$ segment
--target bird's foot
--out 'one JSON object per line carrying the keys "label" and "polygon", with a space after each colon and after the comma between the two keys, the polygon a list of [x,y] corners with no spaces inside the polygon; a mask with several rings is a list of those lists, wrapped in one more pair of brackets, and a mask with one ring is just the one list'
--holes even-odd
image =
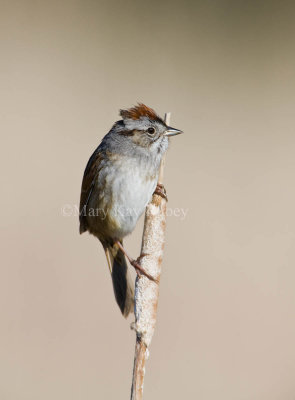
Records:
{"label": "bird's foot", "polygon": [[165,188],[163,184],[160,184],[158,183],[154,192],[154,194],[156,194],[160,196],[166,200],[167,202],[168,200],[167,193]]}
{"label": "bird's foot", "polygon": [[153,277],[148,273],[145,271],[143,267],[141,267],[140,262],[142,258],[148,255],[147,253],[141,253],[141,255],[135,260],[130,257],[124,248],[120,241],[116,241],[116,243],[121,250],[125,255],[129,261],[131,265],[135,268],[136,272],[139,277],[142,275],[146,276],[149,279],[156,283],[159,283],[158,280]]}
{"label": "bird's foot", "polygon": [[146,276],[147,278],[156,283],[158,283],[158,280],[148,273],[145,270],[140,264],[141,259],[147,254],[142,254],[135,260],[130,260],[130,264],[135,268],[136,272],[139,277],[142,275]]}

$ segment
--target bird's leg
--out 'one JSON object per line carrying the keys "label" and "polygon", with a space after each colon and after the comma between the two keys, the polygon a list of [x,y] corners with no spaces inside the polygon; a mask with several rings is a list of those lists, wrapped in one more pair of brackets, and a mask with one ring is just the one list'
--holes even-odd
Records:
{"label": "bird's leg", "polygon": [[141,274],[145,276],[149,279],[157,283],[158,281],[144,270],[145,269],[141,267],[140,262],[141,258],[142,258],[148,254],[143,253],[135,260],[130,257],[119,240],[115,242],[117,244],[120,249],[125,255],[129,261],[131,265],[135,268],[136,271],[138,276],[142,275]]}
{"label": "bird's leg", "polygon": [[154,194],[156,194],[160,196],[166,200],[167,202],[168,200],[168,199],[167,195],[166,190],[163,184],[158,183],[154,192]]}

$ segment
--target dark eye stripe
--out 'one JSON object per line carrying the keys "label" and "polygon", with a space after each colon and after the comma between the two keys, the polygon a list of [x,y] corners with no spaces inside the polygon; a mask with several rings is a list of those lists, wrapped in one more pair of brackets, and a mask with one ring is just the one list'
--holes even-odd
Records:
{"label": "dark eye stripe", "polygon": [[125,136],[133,136],[135,132],[135,130],[123,130],[125,131],[120,131],[119,134]]}

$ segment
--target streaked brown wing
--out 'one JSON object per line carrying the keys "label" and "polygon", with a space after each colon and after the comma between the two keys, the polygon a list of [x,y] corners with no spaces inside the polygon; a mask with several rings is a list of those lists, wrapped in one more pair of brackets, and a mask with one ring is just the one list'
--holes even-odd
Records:
{"label": "streaked brown wing", "polygon": [[95,180],[99,172],[102,156],[98,148],[97,148],[90,158],[85,169],[83,178],[82,183],[80,201],[80,205],[79,209],[80,213],[79,217],[80,223],[80,234],[88,230],[88,226],[86,217],[85,213],[87,209],[87,205],[95,184]]}

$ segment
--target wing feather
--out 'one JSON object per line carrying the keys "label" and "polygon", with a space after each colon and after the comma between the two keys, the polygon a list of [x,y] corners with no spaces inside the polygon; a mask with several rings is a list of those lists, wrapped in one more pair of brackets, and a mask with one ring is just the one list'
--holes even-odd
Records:
{"label": "wing feather", "polygon": [[97,176],[101,167],[102,155],[98,147],[92,155],[89,160],[85,169],[83,177],[81,191],[79,212],[80,228],[80,234],[88,230],[88,225],[86,216],[87,210],[87,206],[93,190]]}

